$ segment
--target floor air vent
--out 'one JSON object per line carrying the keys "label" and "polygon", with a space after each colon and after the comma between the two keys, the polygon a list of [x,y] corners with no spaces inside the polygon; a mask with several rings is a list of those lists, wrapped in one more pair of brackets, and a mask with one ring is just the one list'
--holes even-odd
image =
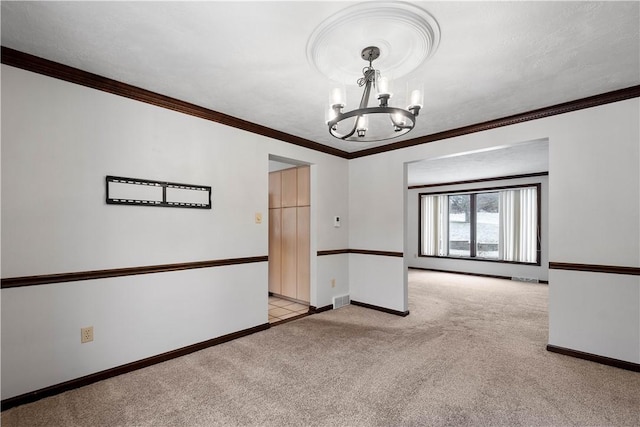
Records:
{"label": "floor air vent", "polygon": [[336,309],[350,304],[350,299],[349,295],[345,295],[341,296],[337,296],[333,297],[333,309]]}
{"label": "floor air vent", "polygon": [[513,275],[512,280],[517,281],[533,283],[539,283],[539,280],[536,278],[524,277],[514,276]]}

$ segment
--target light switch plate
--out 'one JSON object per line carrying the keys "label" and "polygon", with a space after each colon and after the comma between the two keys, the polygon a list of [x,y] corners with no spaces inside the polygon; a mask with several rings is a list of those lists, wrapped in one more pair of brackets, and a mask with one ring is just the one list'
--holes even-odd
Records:
{"label": "light switch plate", "polygon": [[262,213],[257,212],[256,214],[255,212],[255,223],[257,224],[261,224],[262,222]]}

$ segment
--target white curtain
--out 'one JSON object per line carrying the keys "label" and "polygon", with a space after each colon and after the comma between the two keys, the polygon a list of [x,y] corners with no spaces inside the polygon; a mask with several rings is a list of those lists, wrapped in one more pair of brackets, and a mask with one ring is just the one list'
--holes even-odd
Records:
{"label": "white curtain", "polygon": [[499,214],[500,218],[499,223],[499,259],[509,261],[515,261],[517,257],[517,253],[519,225],[519,190],[499,191]]}
{"label": "white curtain", "polygon": [[448,223],[447,219],[448,207],[448,198],[446,195],[442,196],[435,195],[431,196],[427,195],[422,197],[422,255],[441,256],[447,255],[448,239]]}
{"label": "white curtain", "polygon": [[537,201],[537,192],[536,188],[531,187],[520,189],[520,222],[521,226],[520,233],[521,240],[519,250],[519,260],[523,262],[536,262],[537,254]]}
{"label": "white curtain", "polygon": [[537,248],[537,191],[535,187],[500,191],[499,207],[500,217],[499,240],[499,251],[500,259],[508,261],[527,262],[536,262]]}

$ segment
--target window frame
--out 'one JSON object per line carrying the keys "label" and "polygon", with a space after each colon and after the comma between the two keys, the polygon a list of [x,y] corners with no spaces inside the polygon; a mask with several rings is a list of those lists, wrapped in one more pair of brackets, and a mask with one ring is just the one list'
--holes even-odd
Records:
{"label": "window frame", "polygon": [[[541,224],[541,207],[542,195],[541,197],[542,184],[539,182],[523,184],[458,190],[428,192],[422,192],[418,193],[418,258],[434,258],[486,262],[540,266],[542,257],[541,250],[542,229]],[[423,220],[422,201],[422,196],[473,194],[494,192],[498,192],[502,190],[510,190],[536,187],[537,210],[536,233],[537,237],[536,248],[536,262],[510,261],[498,259],[484,258],[480,258],[473,256],[429,255],[423,255],[422,239],[423,235],[422,224]],[[470,254],[475,254],[476,228],[475,220],[470,223],[471,229],[471,236],[470,249]],[[475,202],[476,196],[470,198],[470,209],[475,209]],[[471,213],[474,217],[476,213]]]}

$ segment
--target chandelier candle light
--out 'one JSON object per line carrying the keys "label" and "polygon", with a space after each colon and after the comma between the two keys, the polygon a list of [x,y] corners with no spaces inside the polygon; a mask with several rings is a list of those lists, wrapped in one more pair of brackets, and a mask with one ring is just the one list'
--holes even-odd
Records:
{"label": "chandelier candle light", "polygon": [[[359,108],[346,112],[341,111],[346,105],[346,95],[343,88],[335,88],[331,93],[330,107],[328,111],[327,122],[331,135],[341,140],[369,142],[378,141],[399,137],[406,134],[414,128],[419,111],[423,106],[423,94],[419,88],[408,92],[408,107],[404,109],[390,106],[389,101],[392,97],[389,78],[381,76],[380,71],[375,69],[371,63],[380,56],[380,49],[374,45],[363,49],[361,53],[362,58],[370,64],[363,68],[363,76],[357,82],[359,86],[364,88]],[[373,88],[377,93],[378,106],[369,107],[369,100]]]}

